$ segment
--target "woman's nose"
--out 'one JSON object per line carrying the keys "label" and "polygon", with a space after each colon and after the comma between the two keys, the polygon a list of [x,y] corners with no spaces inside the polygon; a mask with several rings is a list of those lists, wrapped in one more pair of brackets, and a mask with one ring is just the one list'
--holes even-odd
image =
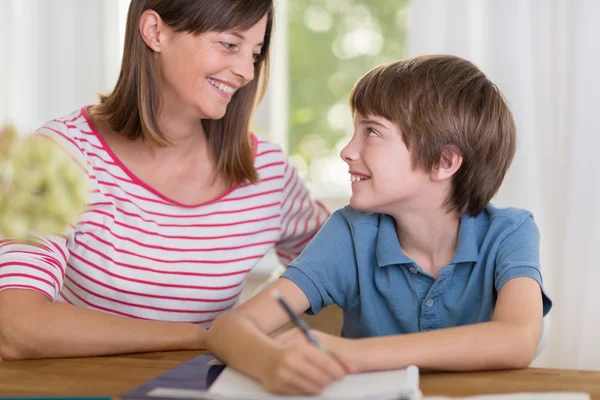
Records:
{"label": "woman's nose", "polygon": [[255,63],[254,54],[251,52],[249,55],[244,52],[240,52],[236,58],[235,63],[233,67],[233,72],[244,79],[245,83],[247,83],[253,80],[255,75]]}

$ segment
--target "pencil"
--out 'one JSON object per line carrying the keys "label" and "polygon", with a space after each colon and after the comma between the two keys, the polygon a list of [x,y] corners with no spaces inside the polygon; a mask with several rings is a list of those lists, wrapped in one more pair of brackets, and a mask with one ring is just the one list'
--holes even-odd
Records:
{"label": "pencil", "polygon": [[294,324],[299,328],[309,342],[316,346],[320,350],[324,352],[327,351],[325,347],[312,333],[306,324],[302,319],[297,316],[278,291],[274,290],[272,293],[273,296],[278,302],[291,319]]}

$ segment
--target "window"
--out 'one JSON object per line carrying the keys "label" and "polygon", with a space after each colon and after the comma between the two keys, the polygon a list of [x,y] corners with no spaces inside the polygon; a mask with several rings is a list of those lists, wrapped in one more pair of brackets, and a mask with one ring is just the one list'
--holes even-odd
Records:
{"label": "window", "polygon": [[276,5],[277,12],[275,45],[273,49],[274,65],[267,101],[270,107],[270,134],[272,139],[284,145],[291,159],[298,167],[300,174],[311,186],[317,197],[347,197],[350,188],[347,167],[339,158],[339,152],[348,141],[353,129],[348,103],[348,95],[355,82],[367,71],[379,64],[400,59],[405,56],[405,39],[408,26],[409,0],[279,0]]}

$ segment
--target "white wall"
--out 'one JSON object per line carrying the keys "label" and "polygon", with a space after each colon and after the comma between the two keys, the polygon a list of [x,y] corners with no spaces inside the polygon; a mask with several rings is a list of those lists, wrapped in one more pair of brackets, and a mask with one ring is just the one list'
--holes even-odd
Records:
{"label": "white wall", "polygon": [[25,131],[33,130],[52,118],[64,115],[83,105],[94,103],[97,98],[97,93],[111,90],[116,80],[120,58],[119,54],[121,31],[119,25],[119,0],[0,0],[0,116],[5,122],[10,121]]}

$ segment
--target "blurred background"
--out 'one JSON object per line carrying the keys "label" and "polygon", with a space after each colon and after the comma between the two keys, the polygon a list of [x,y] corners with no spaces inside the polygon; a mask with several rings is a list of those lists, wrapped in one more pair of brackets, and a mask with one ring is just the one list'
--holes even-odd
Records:
{"label": "blurred background", "polygon": [[[600,73],[600,1],[590,0],[276,0],[277,20],[270,88],[253,121],[254,131],[281,144],[309,184],[313,194],[333,209],[346,204],[350,188],[347,168],[337,155],[352,133],[352,121],[346,99],[353,84],[364,72],[381,63],[422,54],[447,53],[473,60],[506,95],[517,121],[519,144],[516,158],[494,203],[526,208],[533,212],[542,236],[542,265],[545,286],[555,304],[549,316],[545,350],[535,362],[535,366],[588,369],[600,369],[600,300],[596,294],[600,273],[597,250],[600,246],[600,178],[594,173],[600,147]],[[111,91],[118,75],[128,0],[0,0],[0,121],[15,123],[21,131],[32,131],[50,119],[67,114],[82,105],[96,103],[97,94]],[[263,278],[278,266],[275,257],[266,257],[253,274]]]}

